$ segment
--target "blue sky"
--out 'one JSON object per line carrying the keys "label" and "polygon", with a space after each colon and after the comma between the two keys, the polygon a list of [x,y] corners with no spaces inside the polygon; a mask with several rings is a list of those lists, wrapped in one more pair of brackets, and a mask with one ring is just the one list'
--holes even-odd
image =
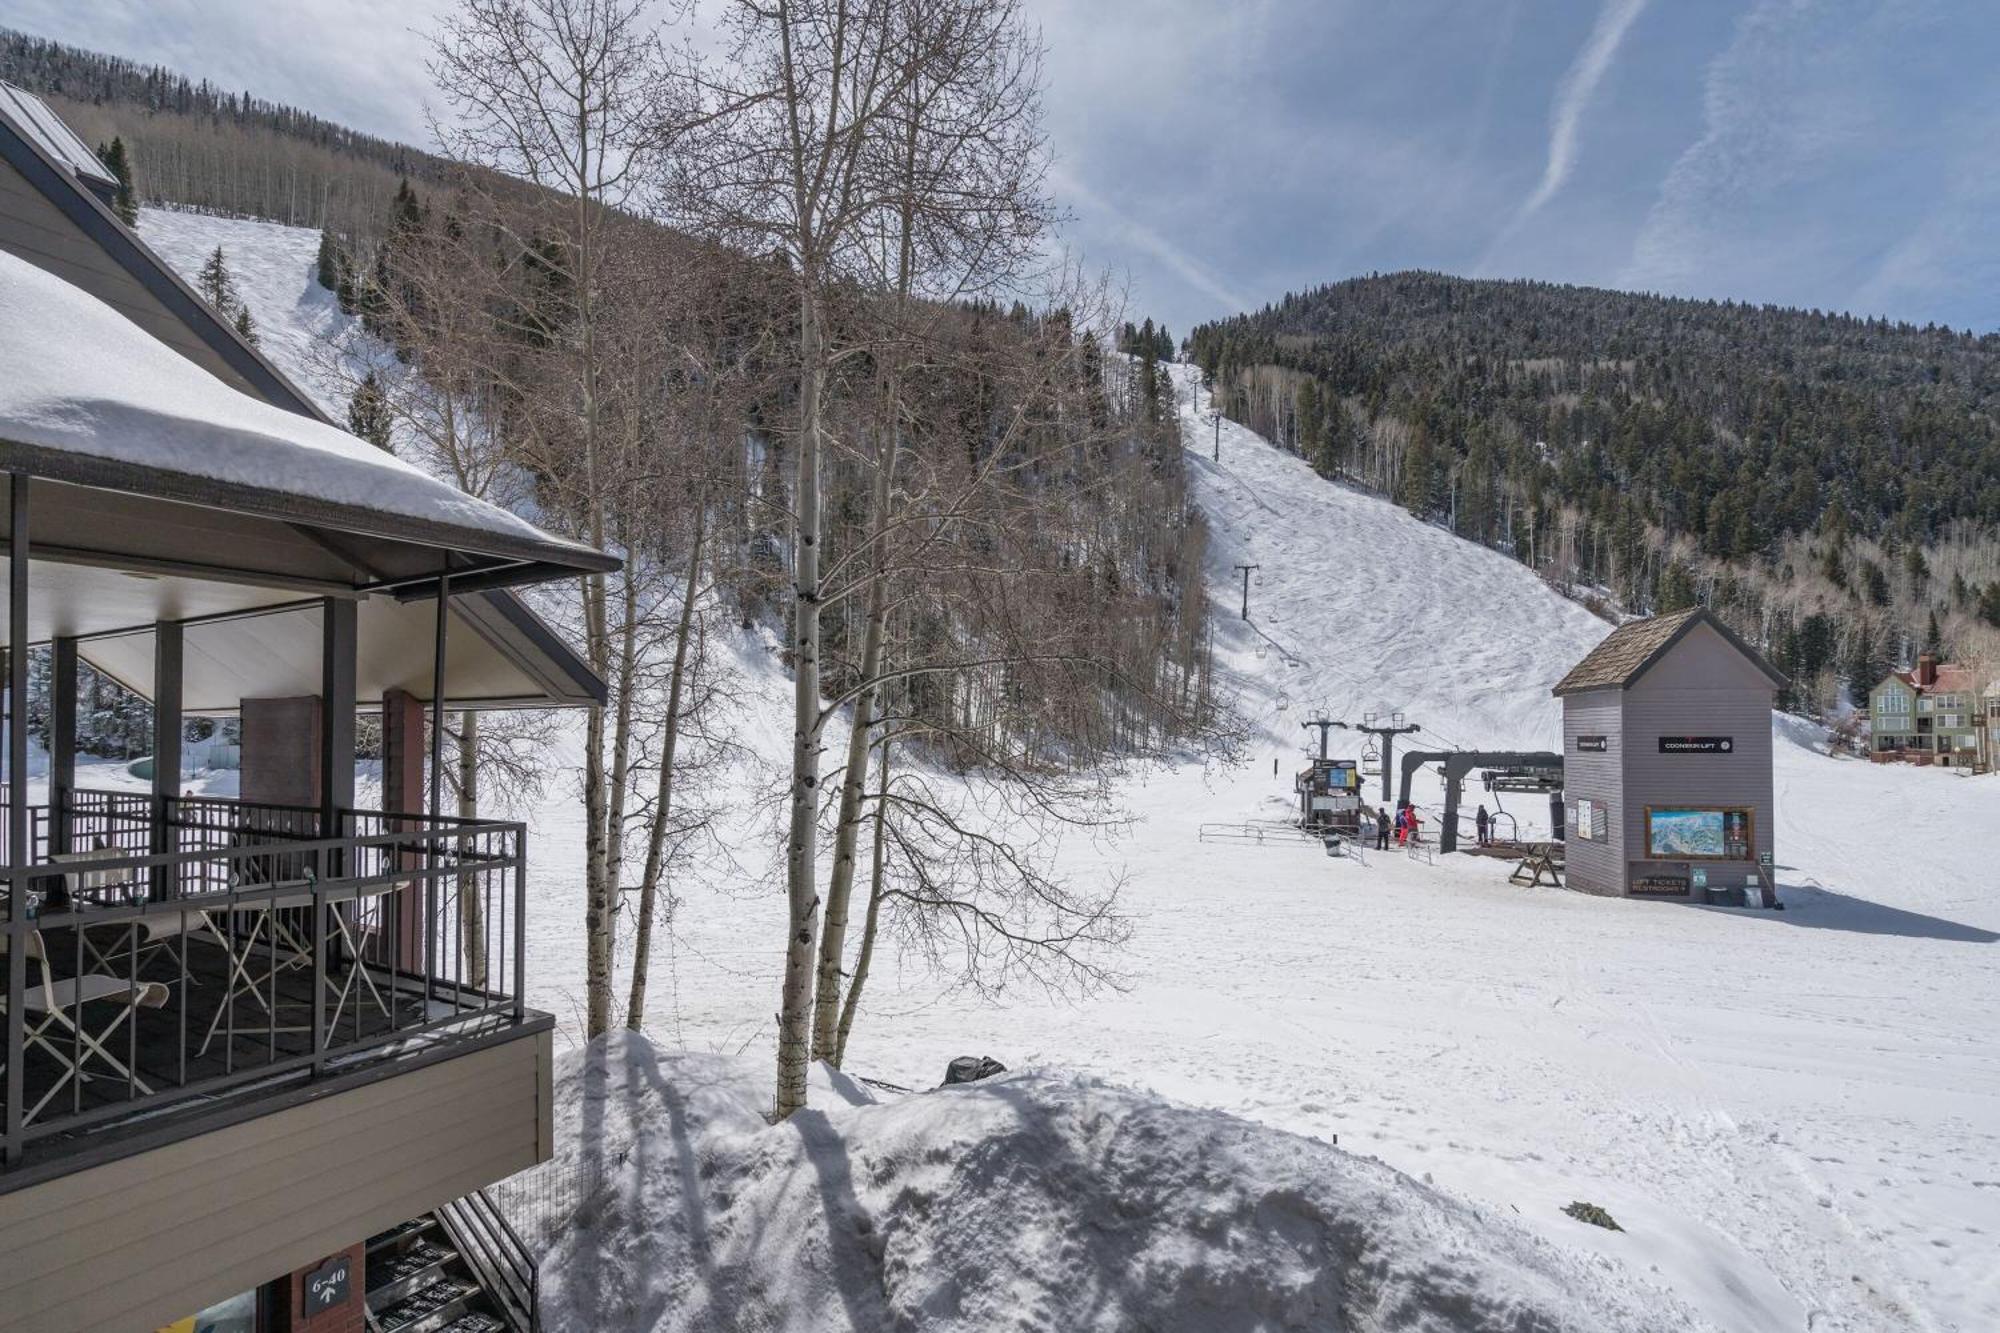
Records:
{"label": "blue sky", "polygon": [[[1416,267],[1828,308],[2000,330],[2000,0],[1025,0],[1048,40],[1048,126],[1071,245],[1089,261],[1129,275],[1131,307],[1183,334],[1192,323],[1353,273]],[[446,0],[0,0],[0,22],[298,103],[359,128],[424,143],[423,35]]]}

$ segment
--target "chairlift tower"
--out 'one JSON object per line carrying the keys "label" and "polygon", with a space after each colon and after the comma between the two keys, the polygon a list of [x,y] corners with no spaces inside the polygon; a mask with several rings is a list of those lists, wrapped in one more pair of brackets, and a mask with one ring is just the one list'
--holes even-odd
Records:
{"label": "chairlift tower", "polygon": [[1248,617],[1247,607],[1251,572],[1260,569],[1262,565],[1254,564],[1238,564],[1233,567],[1242,574],[1243,584],[1241,618],[1247,621]]}
{"label": "chairlift tower", "polygon": [[1307,729],[1319,728],[1319,740],[1318,759],[1323,760],[1329,759],[1328,748],[1329,731],[1334,728],[1348,729],[1348,724],[1342,721],[1320,718],[1303,721],[1302,726]]}
{"label": "chairlift tower", "polygon": [[1391,798],[1391,772],[1393,765],[1393,744],[1395,736],[1421,731],[1420,725],[1406,723],[1404,713],[1391,713],[1388,725],[1378,724],[1379,713],[1366,713],[1357,729],[1379,739],[1381,750],[1381,800],[1386,804]]}

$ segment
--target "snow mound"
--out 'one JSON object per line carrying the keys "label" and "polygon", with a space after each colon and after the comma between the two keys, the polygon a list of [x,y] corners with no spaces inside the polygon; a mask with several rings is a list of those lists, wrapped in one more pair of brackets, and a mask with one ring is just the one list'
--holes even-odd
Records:
{"label": "snow mound", "polygon": [[[1626,1280],[1612,1261],[1569,1253],[1372,1160],[1219,1112],[1191,1108],[1085,1076],[1040,1069],[878,1103],[862,1086],[820,1069],[813,1108],[774,1128],[764,1122],[770,1075],[763,1061],[659,1053],[641,1037],[620,1033],[567,1060],[557,1081],[562,1157],[503,1186],[503,1200],[531,1235],[554,1235],[542,1256],[544,1320],[553,1329],[690,1330],[1166,1330],[1538,1331],[1707,1328]],[[547,1216],[564,1180],[590,1177],[598,1163],[597,1184],[566,1219]]]}

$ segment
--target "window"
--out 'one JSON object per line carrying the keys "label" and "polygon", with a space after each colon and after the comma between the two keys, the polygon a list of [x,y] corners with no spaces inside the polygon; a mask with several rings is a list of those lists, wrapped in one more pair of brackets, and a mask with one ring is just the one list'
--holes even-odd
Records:
{"label": "window", "polygon": [[1964,724],[1962,715],[1955,713],[1939,714],[1938,721],[1939,730],[1946,730],[1961,729]]}
{"label": "window", "polygon": [[1877,712],[1884,714],[1898,714],[1907,715],[1909,711],[1910,696],[1900,689],[1884,691],[1877,699]]}
{"label": "window", "polygon": [[1918,711],[1921,713],[1929,713],[1933,711],[1933,700],[1929,698],[1923,698],[1918,701]]}

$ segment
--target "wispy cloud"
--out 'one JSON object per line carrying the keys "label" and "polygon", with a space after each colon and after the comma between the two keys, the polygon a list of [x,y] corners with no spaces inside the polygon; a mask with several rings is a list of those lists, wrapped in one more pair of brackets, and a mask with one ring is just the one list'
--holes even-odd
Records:
{"label": "wispy cloud", "polygon": [[1524,218],[1536,212],[1564,186],[1574,168],[1581,125],[1596,92],[1610,68],[1629,29],[1646,6],[1648,0],[1606,0],[1585,43],[1561,80],[1551,112],[1547,159],[1541,181],[1520,212]]}
{"label": "wispy cloud", "polygon": [[1254,308],[1234,284],[1199,261],[1193,255],[1152,228],[1136,220],[1095,192],[1059,165],[1051,172],[1051,183],[1058,195],[1090,213],[1103,230],[1152,257],[1184,282],[1232,312]]}

